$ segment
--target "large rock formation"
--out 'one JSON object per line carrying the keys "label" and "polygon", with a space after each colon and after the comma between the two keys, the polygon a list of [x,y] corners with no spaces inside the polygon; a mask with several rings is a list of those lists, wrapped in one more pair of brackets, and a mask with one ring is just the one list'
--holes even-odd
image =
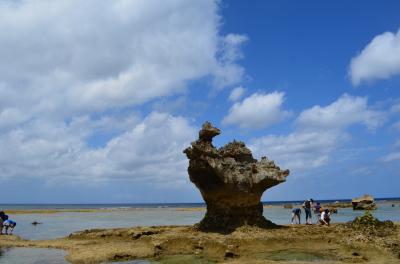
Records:
{"label": "large rock formation", "polygon": [[199,139],[191,143],[191,147],[184,150],[184,152],[190,160],[188,171],[191,180],[199,189],[207,205],[207,211],[205,217],[199,224],[200,230],[211,231],[218,231],[229,232],[242,225],[253,225],[263,227],[273,226],[274,224],[263,217],[263,206],[260,200],[262,195],[265,190],[285,181],[286,178],[289,174],[289,170],[282,170],[271,161],[264,157],[259,161],[253,158],[251,151],[247,148],[243,142],[234,141],[218,149],[213,146],[212,142],[212,138],[220,134],[220,129],[213,127],[209,122],[205,122],[199,133]]}

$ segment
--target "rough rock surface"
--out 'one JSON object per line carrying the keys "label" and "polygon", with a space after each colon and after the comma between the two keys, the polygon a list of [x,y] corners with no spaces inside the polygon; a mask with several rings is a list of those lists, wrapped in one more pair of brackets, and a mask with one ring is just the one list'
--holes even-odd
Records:
{"label": "rough rock surface", "polygon": [[370,195],[367,194],[361,197],[352,199],[353,210],[374,210],[376,209],[376,205],[374,201],[374,198]]}
{"label": "rough rock surface", "polygon": [[243,225],[250,225],[262,227],[274,226],[274,224],[263,217],[263,207],[260,201],[262,195],[265,190],[285,181],[286,178],[289,174],[289,170],[282,170],[272,161],[263,156],[259,162],[253,158],[251,151],[247,148],[243,142],[234,141],[218,149],[213,146],[212,142],[212,138],[220,134],[220,129],[213,127],[210,122],[205,122],[199,133],[199,139],[191,143],[191,147],[184,150],[184,152],[190,160],[188,171],[191,180],[199,189],[207,205],[207,211],[205,217],[199,224],[200,229],[206,231],[216,231],[229,232]]}
{"label": "rough rock surface", "polygon": [[[400,256],[400,226],[395,223],[395,228],[388,225],[376,227],[375,220],[372,226],[376,228],[371,233],[371,220],[363,218],[360,229],[355,223],[345,224],[334,224],[326,226],[293,225],[271,230],[254,227],[242,227],[229,234],[223,234],[208,232],[201,232],[197,229],[190,226],[164,226],[85,230],[71,234],[69,237],[50,240],[26,240],[13,236],[0,235],[0,248],[21,247],[33,247],[62,249],[67,251],[66,259],[68,263],[79,264],[111,263],[125,261],[132,261],[140,259],[147,260],[151,263],[176,264],[206,263],[231,264],[307,264],[315,263],[334,264],[352,263],[373,264],[399,264]],[[0,263],[6,263],[7,259],[2,257]],[[366,221],[368,228],[364,227]]]}

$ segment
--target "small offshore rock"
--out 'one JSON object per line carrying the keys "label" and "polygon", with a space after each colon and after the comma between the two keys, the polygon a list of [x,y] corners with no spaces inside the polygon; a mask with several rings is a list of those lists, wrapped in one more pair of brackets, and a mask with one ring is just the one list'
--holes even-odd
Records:
{"label": "small offshore rock", "polygon": [[377,208],[375,203],[374,200],[373,196],[366,194],[361,197],[357,198],[353,198],[352,201],[353,210],[374,210]]}

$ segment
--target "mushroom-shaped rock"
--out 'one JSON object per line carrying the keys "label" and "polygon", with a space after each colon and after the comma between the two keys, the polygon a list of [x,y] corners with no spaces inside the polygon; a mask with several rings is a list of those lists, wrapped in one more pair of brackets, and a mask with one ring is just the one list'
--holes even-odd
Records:
{"label": "mushroom-shaped rock", "polygon": [[285,181],[286,178],[289,174],[289,170],[282,170],[272,161],[263,156],[259,162],[253,158],[251,151],[247,148],[243,142],[234,141],[218,149],[215,148],[212,143],[212,138],[220,134],[220,130],[212,126],[210,122],[205,122],[199,133],[199,139],[191,143],[191,147],[184,150],[184,152],[190,160],[188,170],[190,179],[199,189],[207,205],[207,211],[205,217],[199,224],[200,229],[206,231],[214,231],[229,232],[242,225],[252,225],[262,227],[270,227],[275,225],[263,217],[263,207],[260,201],[262,195],[265,190]]}

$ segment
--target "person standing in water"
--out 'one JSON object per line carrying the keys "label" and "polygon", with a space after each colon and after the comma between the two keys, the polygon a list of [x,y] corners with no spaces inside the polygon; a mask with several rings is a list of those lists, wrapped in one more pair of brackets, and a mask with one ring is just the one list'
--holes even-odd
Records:
{"label": "person standing in water", "polygon": [[303,206],[305,212],[306,218],[306,224],[312,224],[312,218],[311,209],[313,206],[313,199],[308,199],[310,200],[305,201],[302,206]]}

